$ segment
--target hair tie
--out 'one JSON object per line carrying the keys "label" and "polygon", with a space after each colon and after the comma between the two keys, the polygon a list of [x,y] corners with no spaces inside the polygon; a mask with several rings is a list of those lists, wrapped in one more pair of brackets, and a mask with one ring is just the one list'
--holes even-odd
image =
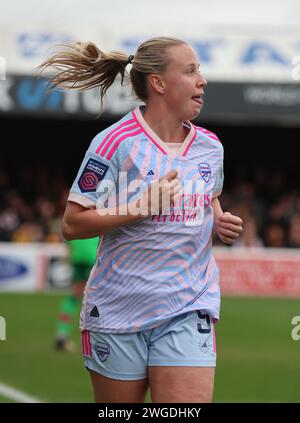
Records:
{"label": "hair tie", "polygon": [[134,59],[134,55],[129,55],[128,59],[127,64],[131,64],[133,59]]}

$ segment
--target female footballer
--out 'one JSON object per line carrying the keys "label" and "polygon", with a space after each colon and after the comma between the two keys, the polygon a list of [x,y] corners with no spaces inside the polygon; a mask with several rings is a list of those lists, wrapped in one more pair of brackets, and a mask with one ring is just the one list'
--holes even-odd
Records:
{"label": "female footballer", "polygon": [[201,74],[196,53],[188,43],[174,38],[158,37],[142,43],[134,55],[129,56],[122,52],[103,52],[93,43],[78,43],[49,58],[40,67],[41,71],[49,67],[56,71],[51,80],[53,87],[88,89],[99,86],[101,99],[119,74],[123,82],[127,66],[131,64],[129,76],[133,91],[143,104],[126,114],[123,118],[95,136],[90,145],[70,191],[63,221],[63,233],[67,240],[103,236],[99,247],[97,260],[86,286],[81,314],[82,345],[85,365],[90,373],[96,402],[144,402],[147,390],[151,390],[152,402],[212,402],[216,359],[216,345],[214,324],[219,318],[220,298],[219,271],[212,253],[212,230],[216,232],[223,242],[231,245],[243,230],[241,219],[228,213],[223,213],[218,198],[221,194],[223,181],[223,147],[217,136],[208,130],[194,125],[190,121],[198,116],[203,104],[203,96],[207,82]]}

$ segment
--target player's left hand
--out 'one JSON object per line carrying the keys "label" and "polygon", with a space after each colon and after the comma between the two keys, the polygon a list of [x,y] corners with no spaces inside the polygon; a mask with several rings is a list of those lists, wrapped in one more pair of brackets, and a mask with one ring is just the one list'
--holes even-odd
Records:
{"label": "player's left hand", "polygon": [[242,219],[237,216],[232,215],[230,212],[224,212],[218,219],[215,225],[215,229],[217,234],[223,243],[232,245],[235,241],[243,231],[242,224],[243,224]]}

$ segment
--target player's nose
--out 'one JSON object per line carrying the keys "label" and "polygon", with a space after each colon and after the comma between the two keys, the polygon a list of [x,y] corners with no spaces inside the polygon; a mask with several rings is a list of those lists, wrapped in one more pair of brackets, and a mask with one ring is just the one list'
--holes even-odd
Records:
{"label": "player's nose", "polygon": [[198,86],[203,87],[203,88],[207,86],[207,81],[200,73],[198,81]]}

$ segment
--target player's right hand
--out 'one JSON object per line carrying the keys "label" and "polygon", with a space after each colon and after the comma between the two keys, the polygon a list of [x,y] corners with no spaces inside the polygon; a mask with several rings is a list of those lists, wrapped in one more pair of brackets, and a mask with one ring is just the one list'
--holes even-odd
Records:
{"label": "player's right hand", "polygon": [[167,173],[158,180],[154,180],[151,184],[149,188],[147,193],[148,199],[148,210],[150,215],[158,214],[162,214],[169,209],[174,206],[175,203],[180,194],[181,188],[181,184],[176,170],[172,170]]}

